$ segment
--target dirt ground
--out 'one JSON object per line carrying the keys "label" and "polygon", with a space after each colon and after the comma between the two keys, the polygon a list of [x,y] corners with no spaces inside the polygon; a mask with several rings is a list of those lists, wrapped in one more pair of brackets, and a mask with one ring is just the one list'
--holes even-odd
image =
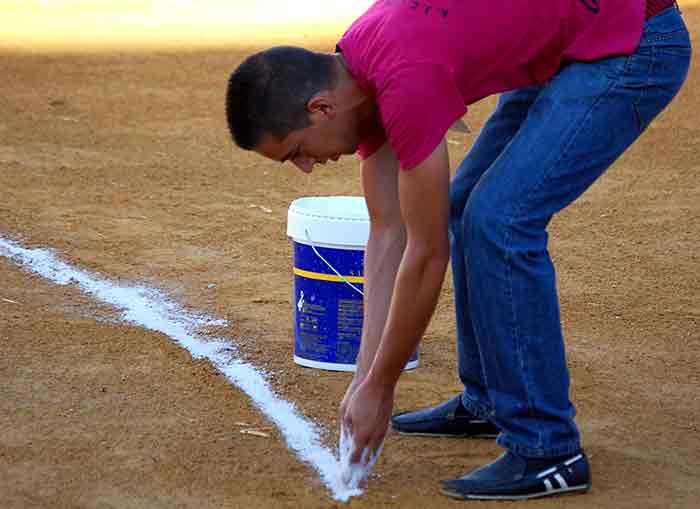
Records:
{"label": "dirt ground", "polygon": [[[291,246],[284,234],[289,203],[298,196],[360,194],[358,163],[351,157],[307,175],[235,149],[228,138],[223,110],[225,83],[232,69],[254,46],[226,50],[75,53],[13,52],[0,56],[0,235],[33,247],[51,247],[69,262],[114,280],[147,283],[163,289],[184,305],[229,320],[217,333],[238,344],[248,359],[269,372],[275,389],[329,431],[328,443],[335,441],[336,409],[351,375],[301,368],[293,363]],[[438,482],[477,467],[501,452],[493,442],[402,437],[392,433],[365,496],[351,501],[349,507],[422,508],[426,507],[695,508],[700,498],[700,374],[700,270],[700,179],[700,69],[695,56],[688,82],[676,101],[593,188],[551,224],[551,249],[556,262],[577,417],[593,469],[594,487],[590,494],[517,504],[457,502],[439,495]],[[267,429],[270,425],[242,394],[204,361],[196,361],[164,336],[111,320],[115,312],[93,302],[72,287],[55,286],[0,257],[0,506],[8,508],[337,507],[310,467],[299,462],[272,427],[269,438],[240,434],[240,422]],[[456,374],[452,291],[449,274],[438,309],[422,344],[420,368],[402,376],[395,409],[409,409],[438,402],[460,390]],[[449,133],[452,163],[456,165],[496,101],[492,98],[475,105],[466,119],[472,134]],[[700,32],[700,10],[684,9],[691,31]]]}

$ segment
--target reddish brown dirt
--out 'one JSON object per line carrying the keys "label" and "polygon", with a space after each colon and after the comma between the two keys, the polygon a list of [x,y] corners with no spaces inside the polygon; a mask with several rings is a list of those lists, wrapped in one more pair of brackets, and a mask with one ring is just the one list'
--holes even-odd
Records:
{"label": "reddish brown dirt", "polygon": [[[308,176],[234,149],[227,136],[222,98],[228,73],[251,48],[226,51],[125,53],[90,55],[4,54],[0,60],[0,234],[28,245],[55,248],[66,260],[114,279],[145,282],[165,289],[183,304],[227,319],[230,325],[216,332],[238,343],[248,359],[270,371],[276,389],[330,431],[337,427],[336,409],[350,375],[303,369],[292,363],[291,250],[285,235],[286,209],[294,198],[313,195],[361,194],[357,163],[351,157]],[[268,438],[240,434],[240,421],[259,428],[270,426],[242,394],[205,362],[196,361],[164,336],[99,318],[115,314],[69,288],[54,286],[0,258],[0,328],[0,507],[334,507],[314,471],[294,458],[273,428]],[[551,227],[578,419],[593,468],[594,489],[587,495],[521,504],[517,507],[693,508],[700,498],[699,377],[700,340],[699,259],[700,71],[696,57],[685,90],[640,140],[583,198],[557,218]],[[350,507],[514,507],[510,504],[460,503],[440,496],[437,482],[485,463],[500,452],[492,442],[409,438],[391,435],[366,496],[352,501]],[[402,377],[395,408],[407,409],[440,401],[457,391],[452,293],[449,275],[439,306],[422,346],[421,368]],[[475,133],[495,102],[492,98],[475,106],[466,121]],[[450,133],[452,162],[457,163],[474,135]],[[685,9],[690,29],[700,30],[700,11]]]}

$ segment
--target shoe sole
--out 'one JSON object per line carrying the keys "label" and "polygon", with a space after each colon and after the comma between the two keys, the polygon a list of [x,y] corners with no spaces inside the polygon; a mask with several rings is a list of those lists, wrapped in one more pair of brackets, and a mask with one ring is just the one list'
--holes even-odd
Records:
{"label": "shoe sole", "polygon": [[432,437],[441,438],[470,438],[489,439],[493,439],[497,438],[498,434],[447,434],[427,433],[413,432],[399,431],[394,429],[395,432],[401,435],[408,436]]}
{"label": "shoe sole", "polygon": [[585,485],[575,486],[566,488],[554,489],[549,491],[520,495],[494,495],[464,494],[442,488],[442,493],[452,498],[463,500],[502,500],[506,501],[523,500],[546,497],[546,496],[561,495],[583,493],[589,491],[591,487],[590,483]]}

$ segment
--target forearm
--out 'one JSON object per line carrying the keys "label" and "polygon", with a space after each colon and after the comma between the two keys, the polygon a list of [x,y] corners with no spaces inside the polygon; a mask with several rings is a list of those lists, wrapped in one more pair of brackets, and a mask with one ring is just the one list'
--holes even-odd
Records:
{"label": "forearm", "polygon": [[397,225],[389,227],[372,228],[365,251],[364,274],[364,313],[362,337],[360,350],[357,362],[357,377],[363,380],[369,370],[379,346],[386,323],[397,273],[405,249],[406,239],[405,231],[402,225]]}
{"label": "forearm", "polygon": [[358,462],[362,451],[378,451],[386,433],[393,405],[396,382],[419,342],[434,311],[440,292],[449,256],[448,227],[449,205],[449,160],[444,139],[429,157],[413,168],[400,172],[397,158],[387,144],[363,166],[363,179],[367,204],[375,232],[401,224],[406,241],[400,244],[375,238],[369,242],[365,280],[368,285],[365,301],[366,321],[360,355],[359,372],[348,390],[341,406],[344,425],[352,431],[357,451],[352,461]]}
{"label": "forearm", "polygon": [[445,252],[430,255],[416,252],[408,248],[400,264],[394,287],[393,296],[383,334],[368,376],[379,385],[393,388],[401,374],[407,362],[419,343],[436,307],[445,274],[448,258]]}

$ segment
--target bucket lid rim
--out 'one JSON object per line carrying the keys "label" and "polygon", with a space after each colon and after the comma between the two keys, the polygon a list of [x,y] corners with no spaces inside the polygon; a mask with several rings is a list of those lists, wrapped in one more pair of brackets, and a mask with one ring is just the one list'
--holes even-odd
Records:
{"label": "bucket lid rim", "polygon": [[[305,197],[294,200],[289,207],[289,213],[297,214],[303,216],[335,221],[360,222],[369,222],[369,216],[364,197],[356,196],[318,196],[316,197]],[[361,207],[356,210],[350,211],[350,217],[344,216],[339,214],[323,213],[316,210],[309,210],[302,206],[314,202],[319,203],[324,202],[329,202],[336,201],[340,202],[361,204]],[[345,213],[349,213],[346,209]]]}

